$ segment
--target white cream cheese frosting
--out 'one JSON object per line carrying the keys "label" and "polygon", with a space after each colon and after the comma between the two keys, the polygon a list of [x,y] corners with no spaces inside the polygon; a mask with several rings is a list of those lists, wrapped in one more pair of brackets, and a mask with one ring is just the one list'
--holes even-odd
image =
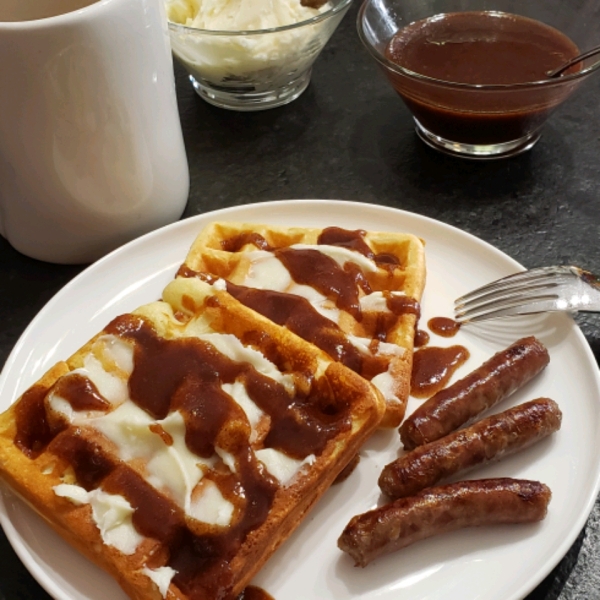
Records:
{"label": "white cream cheese frosting", "polygon": [[[309,21],[332,7],[329,2],[318,9],[302,6],[299,0],[166,0],[165,5],[169,21],[177,25],[185,25],[186,29],[171,29],[170,36],[173,52],[183,63],[194,78],[206,85],[238,89],[242,86],[248,86],[252,92],[269,92],[289,84],[290,80],[306,72],[329,38],[344,12],[328,19],[281,31],[272,29]],[[211,31],[230,32],[234,35],[211,35]],[[250,31],[249,35],[235,35],[242,31]],[[257,35],[251,32],[266,31]]]}
{"label": "white cream cheese frosting", "polygon": [[133,554],[140,543],[144,538],[136,530],[132,522],[132,517],[134,510],[128,501],[120,495],[109,494],[99,488],[88,492],[80,486],[71,484],[59,484],[53,488],[56,495],[67,499],[77,505],[89,504],[92,510],[92,517],[101,534],[104,543],[115,548],[127,556]]}
{"label": "white cream cheese frosting", "polygon": [[167,17],[173,22],[196,28],[212,30],[231,31],[238,31],[268,29],[301,22],[309,19],[319,14],[324,9],[316,9],[302,5],[300,0],[166,0]]}
{"label": "white cream cheese frosting", "polygon": [[169,586],[172,579],[177,572],[169,566],[165,566],[154,569],[150,569],[146,567],[141,572],[152,580],[158,588],[163,598],[166,598]]}

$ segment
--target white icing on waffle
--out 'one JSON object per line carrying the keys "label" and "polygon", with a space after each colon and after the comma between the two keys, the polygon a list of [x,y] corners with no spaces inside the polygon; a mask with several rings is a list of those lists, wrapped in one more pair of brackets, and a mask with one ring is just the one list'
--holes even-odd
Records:
{"label": "white icing on waffle", "polygon": [[264,448],[256,451],[256,456],[265,466],[270,473],[283,485],[289,484],[303,466],[312,464],[315,459],[315,455],[310,455],[302,460],[294,459],[281,452],[271,448]]}
{"label": "white icing on waffle", "polygon": [[163,598],[166,598],[168,589],[173,576],[178,572],[170,567],[165,566],[154,569],[145,568],[141,571],[154,582],[158,588]]}
{"label": "white icing on waffle", "polygon": [[[70,424],[88,428],[103,436],[114,447],[117,458],[134,466],[147,482],[182,508],[188,517],[207,524],[225,527],[231,523],[235,510],[234,505],[224,497],[216,483],[210,479],[210,472],[219,462],[234,473],[238,470],[234,455],[219,447],[210,458],[201,457],[190,451],[185,442],[186,427],[183,415],[175,409],[163,419],[156,419],[130,400],[127,381],[134,369],[133,345],[112,335],[103,335],[95,342],[91,352],[84,357],[84,367],[73,371],[65,377],[75,374],[86,377],[93,383],[98,391],[111,405],[108,411],[75,410],[68,401],[55,392],[49,394],[47,402],[51,411]],[[124,497],[108,494],[100,489],[89,492],[79,486],[64,483],[54,487],[56,495],[66,498],[75,504],[89,504],[96,524],[105,543],[116,548],[125,554],[132,554],[143,538],[136,531],[131,521],[133,510]],[[294,380],[290,375],[281,373],[264,355],[252,348],[244,346],[236,336],[208,331],[206,324],[191,322],[177,337],[195,337],[213,345],[218,351],[234,361],[249,363],[263,375],[281,384],[290,394],[294,392]],[[267,448],[256,451],[256,457],[282,485],[288,485],[304,466],[313,462],[315,457],[311,455],[302,460],[293,459],[274,449]],[[250,398],[242,380],[229,384],[222,384],[222,388],[242,409],[251,427],[251,443],[257,439],[257,429],[266,415]],[[161,590],[167,588],[173,572],[155,571],[151,578]],[[326,366],[319,361],[320,375]]]}
{"label": "white icing on waffle", "polygon": [[53,488],[56,495],[68,499],[76,505],[90,504],[93,520],[100,531],[104,543],[115,548],[127,556],[133,554],[143,538],[135,529],[132,522],[132,517],[134,510],[126,499],[119,495],[109,494],[99,488],[88,492],[80,486],[69,484],[59,484]]}

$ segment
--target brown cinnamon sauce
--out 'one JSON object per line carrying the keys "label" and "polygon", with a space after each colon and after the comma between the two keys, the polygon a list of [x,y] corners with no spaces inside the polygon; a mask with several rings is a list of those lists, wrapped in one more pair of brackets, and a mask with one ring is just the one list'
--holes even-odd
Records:
{"label": "brown cinnamon sauce", "polygon": [[66,377],[59,379],[54,387],[54,393],[68,401],[72,408],[76,411],[93,410],[106,411],[110,408],[111,404],[101,396],[93,382],[90,379],[79,374],[73,374]]}
{"label": "brown cinnamon sauce", "polygon": [[237,600],[274,600],[273,597],[264,590],[258,587],[254,586],[249,586],[238,596]]}
{"label": "brown cinnamon sauce", "polygon": [[231,252],[239,252],[246,244],[252,244],[261,250],[272,250],[271,247],[262,235],[254,232],[246,232],[221,241],[221,247],[224,251]]}
{"label": "brown cinnamon sauce", "polygon": [[[304,339],[314,344],[326,352],[333,358],[358,373],[363,372],[363,361],[369,357],[363,357],[359,351],[351,344],[337,324],[320,314],[310,303],[307,299],[296,295],[236,285],[228,282],[227,291],[243,304],[253,309],[278,324],[286,327]],[[380,372],[385,369],[385,364],[373,370]]]}
{"label": "brown cinnamon sauce", "polygon": [[44,450],[52,439],[53,434],[48,423],[44,403],[44,399],[48,389],[40,385],[36,385],[25,392],[15,409],[16,433],[14,440],[15,445],[28,457],[34,459]]}
{"label": "brown cinnamon sauce", "polygon": [[445,387],[454,373],[469,357],[469,352],[464,346],[452,346],[447,348],[435,347],[427,347],[418,349],[413,355],[413,367],[411,379],[411,395],[417,398],[428,398]]}
{"label": "brown cinnamon sauce", "polygon": [[[358,266],[349,262],[342,268],[336,261],[316,249],[272,248],[260,233],[247,232],[221,241],[221,248],[232,253],[238,251],[246,244],[253,244],[259,249],[272,251],[288,270],[293,280],[297,283],[311,286],[322,294],[334,300],[337,307],[350,313],[358,322],[362,317],[359,302],[359,288],[366,294],[373,292],[369,282]],[[347,248],[361,254],[376,263],[379,267],[392,270],[400,266],[398,258],[390,253],[375,254],[364,240],[365,230],[347,230],[337,227],[329,227],[322,230],[317,241],[317,245],[329,245]],[[187,275],[179,270],[183,277]]]}
{"label": "brown cinnamon sauce", "polygon": [[105,453],[99,445],[82,437],[80,429],[69,429],[54,438],[48,446],[48,450],[66,461],[72,467],[79,485],[89,491],[99,486],[102,482],[116,467],[118,461]]}
{"label": "brown cinnamon sauce", "polygon": [[415,315],[417,320],[420,318],[420,304],[412,298],[405,296],[397,296],[387,292],[384,292],[387,307],[389,312],[378,313],[372,337],[377,340],[385,342],[388,338],[388,336],[395,328],[400,317],[407,314]]}
{"label": "brown cinnamon sauce", "polygon": [[328,227],[323,230],[318,239],[317,243],[320,245],[329,245],[343,247],[360,253],[370,260],[374,260],[379,267],[389,269],[393,269],[400,266],[398,257],[390,253],[381,253],[375,254],[363,239],[366,234],[366,230],[347,230],[337,227]]}
{"label": "brown cinnamon sauce", "polygon": [[460,323],[452,319],[445,317],[433,317],[428,321],[427,325],[432,332],[442,337],[450,338],[456,335],[460,329],[461,325]]}
{"label": "brown cinnamon sauce", "polygon": [[210,274],[198,272],[194,270],[184,263],[179,268],[176,274],[176,277],[191,278],[197,278],[207,283],[212,284],[218,279]]}
{"label": "brown cinnamon sauce", "polygon": [[389,59],[416,73],[443,81],[470,84],[515,84],[539,81],[547,78],[546,73],[560,66],[578,54],[578,48],[567,36],[550,26],[539,21],[518,15],[493,11],[467,11],[463,12],[439,14],[413,23],[401,29],[390,43],[386,52]]}
{"label": "brown cinnamon sauce", "polygon": [[357,320],[361,321],[361,313],[359,303],[359,285],[366,294],[371,292],[370,286],[359,268],[352,268],[352,263],[347,263],[347,268],[342,268],[333,258],[316,250],[310,249],[302,250],[286,248],[275,251],[275,255],[282,262],[295,282],[299,284],[309,285],[325,296],[331,298],[335,303],[338,309],[347,311]]}
{"label": "brown cinnamon sauce", "polygon": [[[491,11],[467,11],[454,13],[439,14],[410,24],[403,28],[391,39],[385,52],[386,58],[410,71],[434,80],[429,80],[388,71],[391,82],[420,123],[428,130],[449,140],[475,144],[497,143],[514,140],[540,127],[549,114],[573,88],[539,90],[535,87],[510,93],[502,89],[480,91],[436,84],[435,80],[463,84],[513,85],[547,80],[547,72],[558,67],[579,54],[579,48],[566,35],[542,22],[514,14]],[[570,69],[567,74],[575,73],[582,67],[578,64]]]}
{"label": "brown cinnamon sauce", "polygon": [[[290,397],[283,385],[259,373],[248,363],[235,362],[215,350],[214,346],[197,338],[182,338],[174,340],[158,338],[151,327],[139,318],[126,316],[115,319],[105,330],[135,342],[135,368],[128,381],[131,400],[157,419],[164,419],[170,410],[177,409],[183,414],[187,430],[186,442],[191,451],[201,456],[212,455],[217,434],[225,422],[236,419],[241,423],[247,422],[241,409],[221,388],[221,384],[243,381],[249,396],[271,419],[271,430],[265,445],[280,450],[293,457],[303,458],[311,454],[319,454],[329,439],[348,426],[347,415],[342,411],[332,423],[329,407],[326,422],[321,422],[318,407],[326,403],[319,395],[325,392],[318,388],[319,380],[313,381],[309,394],[305,398]],[[292,418],[299,401],[311,413],[300,421]],[[337,406],[335,399],[327,398],[328,406]]]}
{"label": "brown cinnamon sauce", "polygon": [[150,431],[158,435],[167,446],[172,446],[174,442],[173,438],[159,423],[154,423],[149,426]]}
{"label": "brown cinnamon sauce", "polygon": [[414,342],[414,347],[416,348],[424,346],[428,344],[430,337],[428,333],[424,330],[416,329],[415,333]]}
{"label": "brown cinnamon sauce", "polygon": [[395,315],[414,314],[419,320],[420,316],[420,304],[415,299],[405,296],[389,294],[386,299],[387,308]]}

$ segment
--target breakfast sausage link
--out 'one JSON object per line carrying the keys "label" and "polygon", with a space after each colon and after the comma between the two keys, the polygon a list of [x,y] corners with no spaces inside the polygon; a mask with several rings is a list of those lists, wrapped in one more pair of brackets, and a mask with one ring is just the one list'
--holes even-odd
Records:
{"label": "breakfast sausage link", "polygon": [[519,340],[506,349],[496,354],[477,369],[459,381],[437,393],[419,407],[403,424],[400,429],[400,436],[406,450],[411,450],[420,445],[436,440],[453,431],[513,393],[545,368],[549,361],[549,356],[545,346],[532,336]]}
{"label": "breakfast sausage link", "polygon": [[561,424],[562,414],[557,404],[552,400],[545,398],[539,398],[477,422],[471,426],[419,447],[389,464],[383,470],[379,479],[379,485],[382,491],[391,498],[410,496],[422,489],[434,485],[443,479],[464,470],[496,460],[517,452],[546,437],[560,428]]}
{"label": "breakfast sausage link", "polygon": [[540,521],[545,517],[552,492],[546,485],[534,481],[500,478],[459,482],[427,489],[413,496],[399,499],[391,503],[352,518],[337,541],[339,548],[352,556],[357,566],[365,566],[380,555],[392,552],[429,537],[463,528],[489,525],[526,523]]}

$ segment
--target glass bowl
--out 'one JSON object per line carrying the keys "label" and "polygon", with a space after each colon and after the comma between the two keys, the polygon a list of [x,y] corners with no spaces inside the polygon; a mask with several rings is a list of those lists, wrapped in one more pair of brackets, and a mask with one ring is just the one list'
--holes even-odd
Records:
{"label": "glass bowl", "polygon": [[312,65],[349,8],[352,0],[329,0],[330,7],[310,19],[276,28],[239,31],[207,30],[187,26],[168,21],[172,52],[188,71],[190,80],[196,91],[204,100],[219,107],[241,111],[253,111],[271,108],[286,104],[299,97],[309,84]]}
{"label": "glass bowl", "polygon": [[539,139],[542,127],[552,112],[572,94],[584,80],[600,67],[598,59],[589,59],[559,78],[512,84],[481,84],[446,81],[417,73],[388,60],[386,56],[386,48],[396,33],[410,24],[436,15],[474,11],[491,11],[523,16],[549,25],[569,37],[582,52],[600,43],[600,3],[582,0],[428,0],[365,0],[359,12],[357,25],[360,39],[386,75],[413,115],[418,136],[430,146],[450,154],[471,158],[497,158],[515,155],[531,148]]}

